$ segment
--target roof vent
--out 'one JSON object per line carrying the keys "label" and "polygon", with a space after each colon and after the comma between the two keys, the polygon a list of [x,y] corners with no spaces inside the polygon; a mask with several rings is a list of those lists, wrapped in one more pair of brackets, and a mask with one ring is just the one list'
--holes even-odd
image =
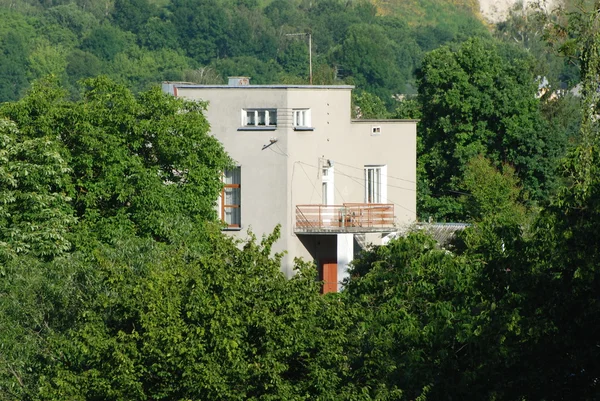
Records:
{"label": "roof vent", "polygon": [[250,77],[237,76],[235,77],[228,77],[228,85],[231,86],[248,86],[250,83]]}

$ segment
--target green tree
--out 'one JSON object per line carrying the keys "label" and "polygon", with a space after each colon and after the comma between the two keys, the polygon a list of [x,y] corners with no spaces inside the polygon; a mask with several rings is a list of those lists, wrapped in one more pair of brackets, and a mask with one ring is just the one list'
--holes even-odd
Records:
{"label": "green tree", "polygon": [[153,5],[147,0],[115,0],[114,7],[112,11],[112,19],[117,26],[124,30],[137,33],[155,12]]}
{"label": "green tree", "polygon": [[[346,319],[341,303],[319,295],[314,269],[303,266],[290,281],[280,271],[280,255],[269,256],[276,233],[258,244],[251,240],[242,247],[207,227],[183,238],[179,244],[169,245],[134,238],[115,240],[114,246],[97,245],[91,253],[75,253],[60,262],[29,267],[25,281],[14,271],[0,283],[0,326],[4,329],[0,334],[11,352],[2,354],[11,362],[0,366],[2,389],[12,389],[3,399],[127,399],[131,400],[162,399],[294,399],[337,398],[347,371],[344,353]],[[16,335],[22,335],[20,342],[15,340]]]}
{"label": "green tree", "polygon": [[63,157],[69,161],[71,180],[74,186],[73,203],[80,221],[94,228],[95,232],[110,238],[111,227],[120,230],[126,227],[139,235],[165,239],[174,237],[177,231],[189,224],[216,219],[216,213],[213,206],[221,189],[220,173],[230,162],[218,140],[208,135],[208,124],[203,115],[204,104],[181,101],[161,92],[158,87],[136,96],[123,86],[101,77],[83,82],[82,100],[73,102],[65,99],[65,94],[51,81],[40,81],[29,95],[18,102],[4,104],[0,109],[0,114],[14,120],[24,136],[35,137],[49,135],[60,140]]}
{"label": "green tree", "polygon": [[384,102],[378,97],[368,92],[362,92],[357,94],[353,93],[352,99],[354,108],[353,113],[356,118],[369,119],[383,119],[388,117],[389,113],[388,113]]}
{"label": "green tree", "polygon": [[203,65],[210,63],[213,59],[227,55],[225,51],[227,43],[228,20],[224,9],[221,4],[214,0],[173,0],[170,9],[172,12],[171,20],[177,29],[180,46],[185,50],[187,55]]}
{"label": "green tree", "polygon": [[395,56],[397,49],[397,45],[387,37],[385,31],[382,27],[364,24],[360,24],[351,26],[339,50],[338,59],[345,73],[351,75],[358,86],[378,96],[387,103],[391,101],[391,95],[404,91],[404,86],[397,65]]}
{"label": "green tree", "polygon": [[52,74],[64,78],[66,74],[67,62],[66,56],[67,52],[65,48],[59,45],[55,46],[52,45],[46,41],[40,40],[40,41],[28,57],[28,62],[30,74],[32,80],[41,78]]}
{"label": "green tree", "polygon": [[236,57],[216,60],[213,64],[216,71],[218,71],[222,77],[235,76],[250,76],[253,84],[273,84],[278,82],[278,75],[281,71],[280,65],[273,60],[265,62],[250,56],[244,56],[240,57]]}
{"label": "green tree", "polygon": [[[419,131],[423,147],[418,159],[426,176],[422,178],[427,184],[428,195],[421,192],[419,201],[422,213],[434,215],[439,218],[456,219],[464,218],[457,203],[459,187],[466,165],[471,158],[480,154],[490,159],[496,167],[506,162],[514,167],[526,190],[534,200],[547,199],[556,182],[558,159],[565,153],[567,136],[548,128],[541,118],[539,101],[536,97],[537,87],[527,59],[522,56],[513,57],[514,51],[502,52],[494,43],[476,39],[466,42],[456,49],[447,46],[427,54],[418,75],[422,118]],[[503,59],[500,55],[506,55],[510,59]]]}
{"label": "green tree", "polygon": [[0,118],[0,264],[21,254],[31,254],[37,257],[46,258],[54,257],[70,249],[71,245],[67,235],[75,222],[74,211],[70,203],[71,186],[68,165],[61,155],[59,143],[53,137],[23,138],[13,122]]}
{"label": "green tree", "polygon": [[19,98],[28,85],[27,76],[28,63],[27,58],[29,50],[24,37],[17,32],[10,32],[4,36],[0,36],[0,53],[2,56],[0,59],[0,101],[11,101]]}
{"label": "green tree", "polygon": [[58,5],[49,9],[46,15],[52,20],[53,20],[61,26],[67,28],[79,36],[83,35],[98,25],[98,21],[94,15],[84,11],[74,3],[69,3],[62,5]]}
{"label": "green tree", "polygon": [[138,43],[142,46],[150,49],[151,50],[158,50],[162,48],[175,49],[179,49],[180,47],[177,40],[177,31],[174,24],[170,21],[161,19],[158,17],[151,17],[146,24],[141,27],[137,35]]}
{"label": "green tree", "polygon": [[493,344],[485,344],[486,339],[479,339],[481,324],[485,322],[487,310],[481,302],[479,293],[473,284],[483,264],[438,248],[434,240],[422,233],[412,233],[406,237],[390,241],[388,245],[371,248],[354,261],[350,273],[351,279],[346,282],[342,297],[354,317],[353,325],[350,330],[348,350],[350,367],[354,377],[349,386],[361,389],[373,399],[487,399],[492,389],[482,385],[486,372],[486,347],[492,348]]}
{"label": "green tree", "polygon": [[81,49],[87,51],[104,60],[112,60],[119,53],[123,51],[133,43],[133,37],[120,29],[111,25],[106,24],[93,29],[89,34],[82,42]]}

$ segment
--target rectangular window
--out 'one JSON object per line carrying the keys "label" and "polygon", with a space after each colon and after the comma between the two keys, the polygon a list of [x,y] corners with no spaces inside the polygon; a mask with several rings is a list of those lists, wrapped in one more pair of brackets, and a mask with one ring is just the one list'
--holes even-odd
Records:
{"label": "rectangular window", "polygon": [[387,166],[365,166],[365,203],[386,203],[386,181],[387,179],[386,174]]}
{"label": "rectangular window", "polygon": [[241,228],[241,167],[236,167],[231,169],[225,170],[224,175],[224,187],[221,196],[221,214],[223,221],[227,224],[228,228]]}
{"label": "rectangular window", "polygon": [[322,168],[322,205],[332,205],[334,201],[334,166],[326,166]]}
{"label": "rectangular window", "polygon": [[293,126],[295,127],[306,128],[311,127],[311,113],[310,109],[297,109],[293,110]]}
{"label": "rectangular window", "polygon": [[242,114],[242,126],[259,127],[273,127],[277,126],[277,109],[245,109]]}

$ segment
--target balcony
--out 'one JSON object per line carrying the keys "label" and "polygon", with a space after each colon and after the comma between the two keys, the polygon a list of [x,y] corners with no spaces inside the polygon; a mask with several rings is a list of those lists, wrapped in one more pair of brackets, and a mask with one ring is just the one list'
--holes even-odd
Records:
{"label": "balcony", "polygon": [[395,231],[394,204],[355,203],[345,203],[341,205],[296,205],[296,222],[294,231],[297,233],[329,233],[333,234],[338,233],[359,233],[382,232],[390,232]]}

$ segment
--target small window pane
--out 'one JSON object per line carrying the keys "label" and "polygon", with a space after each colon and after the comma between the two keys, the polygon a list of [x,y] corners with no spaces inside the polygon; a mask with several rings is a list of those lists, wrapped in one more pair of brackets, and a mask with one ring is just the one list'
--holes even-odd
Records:
{"label": "small window pane", "polygon": [[247,111],[246,114],[246,125],[256,125],[255,115],[255,111],[251,110],[253,111]]}
{"label": "small window pane", "polygon": [[269,125],[274,126],[278,125],[277,124],[277,111],[275,110],[269,110],[268,113],[269,121]]}
{"label": "small window pane", "polygon": [[241,193],[240,188],[230,188],[226,187],[224,190],[225,200],[224,198],[225,205],[239,205],[241,200]]}
{"label": "small window pane", "polygon": [[258,116],[258,122],[257,120],[258,125],[264,126],[266,122],[266,111],[264,110],[260,110],[257,112]]}
{"label": "small window pane", "polygon": [[224,183],[227,184],[240,184],[241,182],[241,169],[239,168],[235,168],[233,169],[229,169],[225,171],[224,178]]}
{"label": "small window pane", "polygon": [[241,218],[241,210],[240,206],[235,208],[226,208],[225,210],[225,214],[224,219],[226,224],[231,227],[238,227],[240,226]]}
{"label": "small window pane", "polygon": [[295,127],[309,127],[311,123],[310,122],[310,110],[308,109],[303,109],[299,110],[294,110],[293,113],[293,123]]}

